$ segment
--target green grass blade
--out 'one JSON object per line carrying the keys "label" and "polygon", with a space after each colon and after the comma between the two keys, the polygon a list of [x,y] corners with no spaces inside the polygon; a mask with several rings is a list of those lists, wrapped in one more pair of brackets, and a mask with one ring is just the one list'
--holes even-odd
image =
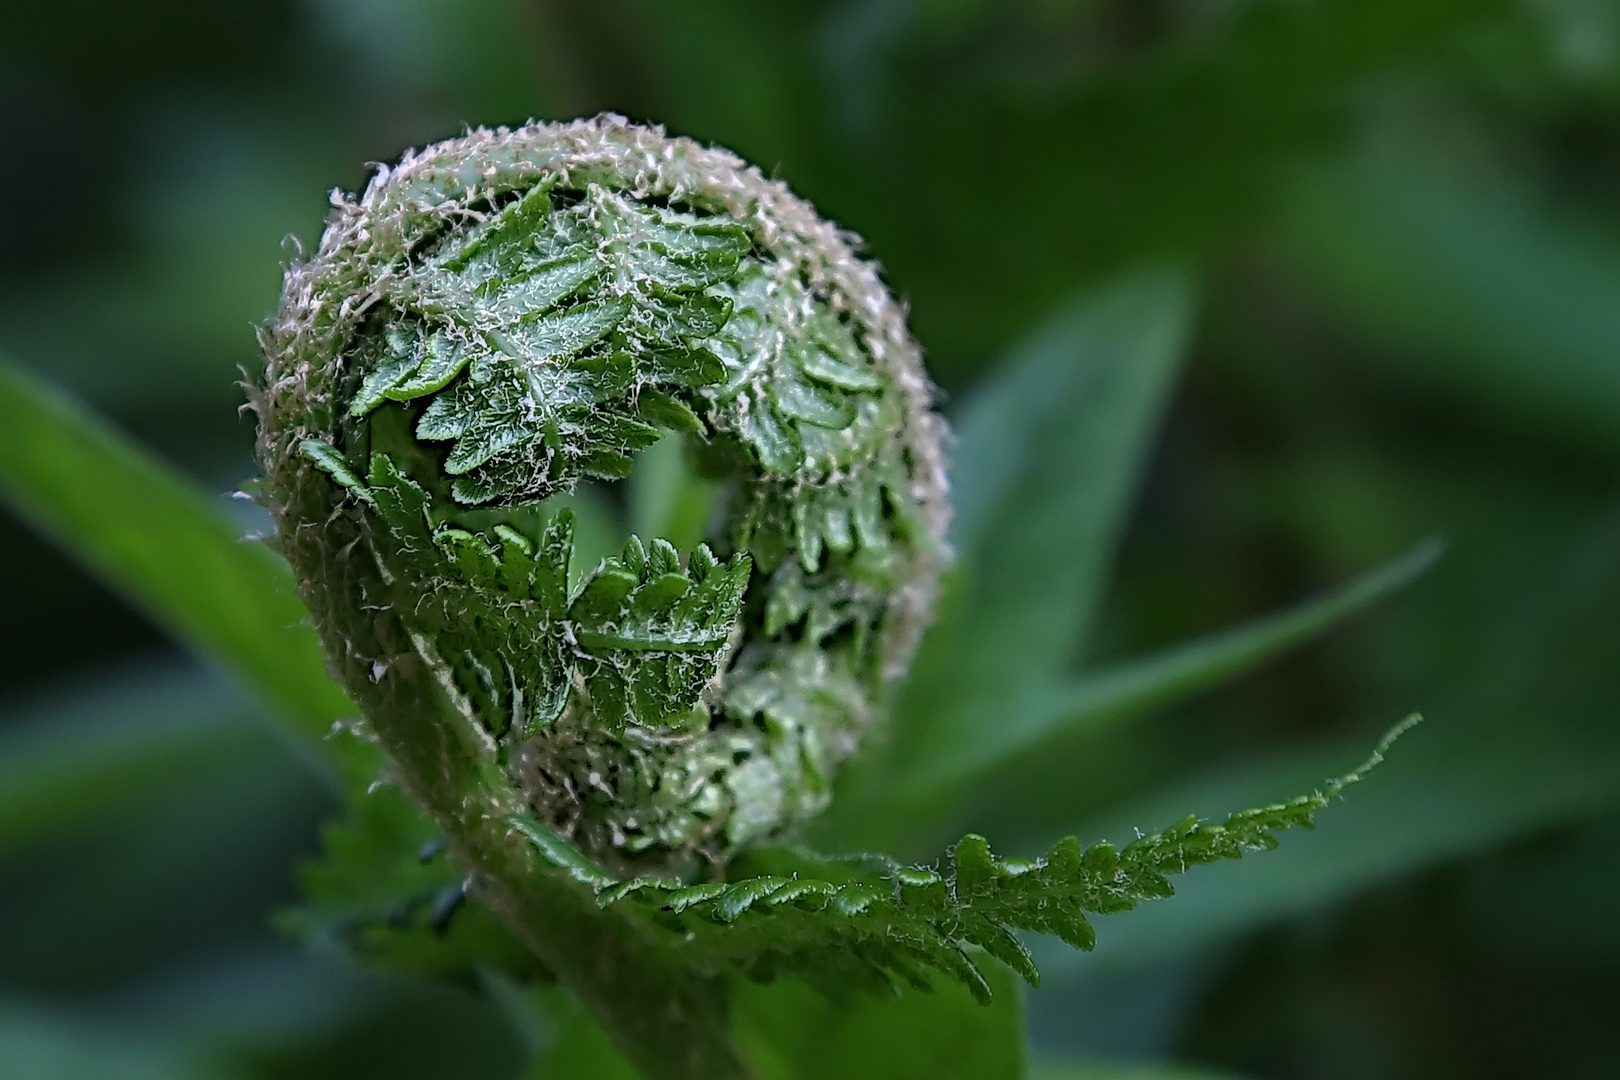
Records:
{"label": "green grass blade", "polygon": [[1065,670],[1077,657],[1096,614],[1147,452],[1183,356],[1193,309],[1193,291],[1183,275],[1167,270],[1137,272],[1084,295],[1042,326],[964,411],[952,470],[960,566],[938,623],[926,640],[896,718],[895,750],[898,760],[948,747],[969,756],[1007,697]]}
{"label": "green grass blade", "polygon": [[171,790],[175,784],[247,761],[274,749],[272,736],[250,714],[254,709],[239,695],[212,681],[188,672],[114,680],[85,693],[77,690],[5,721],[0,730],[0,859],[116,814],[126,814],[145,797]]}
{"label": "green grass blade", "polygon": [[327,677],[319,648],[284,563],[262,544],[243,542],[236,528],[192,484],[114,431],[103,421],[0,360],[0,497],[191,649],[233,674],[285,717],[307,743],[322,740],[336,720],[357,714],[344,693]]}
{"label": "green grass blade", "polygon": [[[326,673],[320,650],[285,564],[263,544],[243,542],[233,524],[188,482],[118,435],[98,419],[0,362],[0,495],[149,614],[175,637],[230,673],[282,714],[312,759],[338,774],[348,792],[358,796],[379,773],[380,751],[359,737],[328,738],[335,722],[359,712]],[[131,763],[147,761],[156,775],[188,767],[210,741],[187,745],[185,723],[178,720],[143,734],[119,730],[81,756],[77,745],[59,755],[43,747],[16,764],[24,773],[10,798],[0,798],[0,846],[8,839],[7,826],[21,844],[33,814],[64,812],[70,792],[89,784],[138,784]],[[320,908],[340,908],[369,900],[368,886],[417,869],[421,836],[433,833],[413,804],[370,798],[326,837],[348,836],[350,844],[330,856]],[[465,941],[427,936],[423,966],[459,964]],[[490,949],[501,954],[509,942],[496,931]],[[402,927],[400,949],[420,944]],[[484,939],[467,948],[481,960]]]}
{"label": "green grass blade", "polygon": [[940,749],[932,758],[919,760],[901,777],[890,777],[899,797],[940,804],[987,773],[1048,749],[1076,732],[1121,722],[1221,683],[1315,637],[1407,585],[1433,565],[1444,548],[1438,540],[1429,539],[1386,564],[1356,578],[1334,592],[1248,623],[1132,662],[1023,694],[995,713],[996,725],[985,727],[971,757]]}

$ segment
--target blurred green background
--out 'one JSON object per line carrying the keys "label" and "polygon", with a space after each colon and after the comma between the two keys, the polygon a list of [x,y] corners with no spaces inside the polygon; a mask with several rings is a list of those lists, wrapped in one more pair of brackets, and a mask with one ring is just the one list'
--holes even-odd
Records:
{"label": "blurred green background", "polygon": [[[318,239],[329,189],[361,186],[368,166],[465,127],[614,110],[738,150],[860,235],[910,309],[950,411],[1075,293],[1146,263],[1192,266],[1201,291],[1189,352],[1151,448],[1087,663],[1098,665],[1286,605],[1437,533],[1451,545],[1441,564],[1398,598],[1258,673],[1157,715],[1077,736],[961,808],[961,822],[1024,854],[1070,830],[1089,840],[1285,795],[1356,761],[1373,733],[1412,708],[1429,716],[1387,769],[1278,854],[1189,874],[1175,900],[1100,922],[1097,954],[1043,956],[1046,983],[1028,999],[1037,1054],[1115,1064],[1181,1062],[1191,1075],[1272,1078],[1592,1077],[1611,1074],[1620,985],[1620,46],[1620,3],[1606,0],[241,0],[18,0],[0,14],[0,350],[85,399],[228,502],[248,533],[264,524],[228,494],[254,471],[238,381],[257,366],[253,328],[275,304],[281,265]],[[512,1077],[525,1049],[492,1007],[459,991],[357,973],[278,937],[268,925],[331,802],[249,699],[196,662],[17,519],[0,514],[0,1076],[60,1078]],[[57,780],[72,775],[48,830],[15,811]]]}

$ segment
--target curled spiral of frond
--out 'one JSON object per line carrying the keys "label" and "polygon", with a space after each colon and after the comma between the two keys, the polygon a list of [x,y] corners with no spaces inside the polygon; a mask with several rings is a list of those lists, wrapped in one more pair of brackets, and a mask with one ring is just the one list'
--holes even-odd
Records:
{"label": "curled spiral of frond", "polygon": [[[470,133],[383,166],[358,199],[339,198],[318,252],[288,272],[280,313],[263,335],[269,370],[256,401],[267,499],[336,671],[369,713],[426,684],[494,766],[496,810],[534,814],[605,866],[677,871],[785,833],[826,805],[833,775],[876,716],[886,684],[905,671],[934,599],[947,516],[941,421],[902,310],[846,235],[788,190],[731,154],[609,117]],[[620,556],[581,566],[564,500],[578,486],[626,479],[641,453],[663,438],[683,439],[688,468],[717,494],[702,543],[683,553],[662,537],[631,538]]]}

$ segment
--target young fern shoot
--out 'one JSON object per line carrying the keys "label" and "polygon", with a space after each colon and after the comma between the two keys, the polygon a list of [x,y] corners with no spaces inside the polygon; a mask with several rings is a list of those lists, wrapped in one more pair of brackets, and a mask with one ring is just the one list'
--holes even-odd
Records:
{"label": "young fern shoot", "polygon": [[[792,194],[733,156],[613,118],[470,134],[384,168],[357,203],[342,203],[316,256],[289,274],[280,317],[265,338],[270,367],[260,405],[262,458],[284,552],[301,575],[332,652],[384,687],[426,676],[456,715],[459,733],[501,772],[500,798],[548,822],[605,865],[680,873],[791,828],[824,806],[833,773],[870,723],[884,683],[904,671],[936,591],[947,513],[939,417],[901,310],[843,235]],[[660,537],[632,538],[621,558],[572,569],[569,519],[554,500],[585,480],[624,480],[636,453],[664,437],[686,439],[693,467],[723,486],[706,545],[682,554]],[[372,622],[396,623],[403,648],[386,648]]]}
{"label": "young fern shoot", "polygon": [[[1339,788],[1202,827],[1193,819],[1120,850],[1063,840],[1039,861],[995,859],[982,837],[964,837],[938,872],[875,859],[838,862],[775,846],[828,804],[834,775],[878,718],[888,687],[906,672],[946,564],[945,430],[902,310],[846,234],[735,155],[605,115],[591,120],[468,133],[383,167],[358,199],[340,199],[317,253],[288,272],[280,313],[262,336],[268,372],[255,394],[265,498],[334,672],[364,712],[364,729],[389,755],[392,779],[430,816],[478,899],[594,1012],[612,1037],[650,1077],[747,1076],[724,1028],[724,978],[790,972],[833,985],[925,985],[940,972],[988,995],[976,948],[1037,977],[1015,930],[1047,931],[1082,949],[1094,941],[1086,916],[1170,893],[1165,873],[1270,844],[1273,831],[1305,823]],[[583,566],[566,500],[580,485],[619,482],[659,439],[680,439],[688,469],[718,493],[701,543],[683,552],[664,537],[631,537],[619,555]]]}
{"label": "young fern shoot", "polygon": [[[603,868],[690,878],[752,843],[784,835],[826,804],[834,772],[871,724],[885,684],[905,671],[936,591],[947,520],[941,422],[901,309],[843,234],[785,188],[729,154],[610,117],[469,134],[382,169],[358,201],[340,201],[315,257],[288,272],[280,315],[263,336],[268,369],[258,400],[262,465],[280,548],[293,568],[334,668],[393,762],[398,782],[437,822],[484,897],[628,1044],[635,1026],[612,955],[634,953],[629,968],[667,969],[674,1004],[646,1011],[694,1019],[706,994],[652,954],[638,929],[563,895],[512,820],[544,822]],[[575,569],[569,516],[555,502],[582,481],[627,478],[635,453],[666,437],[684,438],[693,467],[722,489],[706,544],[684,555],[662,538],[631,539],[620,557]],[[581,933],[558,934],[557,909],[575,911]]]}

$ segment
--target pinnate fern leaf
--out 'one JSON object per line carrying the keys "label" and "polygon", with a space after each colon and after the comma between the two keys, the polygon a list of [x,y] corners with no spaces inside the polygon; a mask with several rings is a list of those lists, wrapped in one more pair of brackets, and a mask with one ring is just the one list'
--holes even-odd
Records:
{"label": "pinnate fern leaf", "polygon": [[1091,950],[1097,941],[1088,916],[1114,914],[1174,893],[1169,877],[1200,865],[1273,848],[1284,829],[1313,827],[1315,814],[1379,763],[1393,742],[1419,719],[1413,715],[1389,732],[1362,766],[1305,796],[1235,813],[1216,825],[1193,816],[1120,847],[1104,842],[1085,847],[1073,836],[1057,841],[1044,856],[1033,860],[996,856],[985,837],[969,833],[951,848],[938,868],[905,866],[878,855],[836,860],[783,849],[756,851],[749,858],[762,872],[736,881],[689,885],[656,876],[621,880],[605,872],[556,832],[527,817],[511,819],[548,864],[593,891],[598,907],[626,911],[659,930],[700,969],[731,968],[759,981],[788,973],[833,985],[860,985],[883,991],[905,984],[926,989],[935,973],[959,981],[982,1001],[989,1001],[990,987],[974,956],[976,948],[1005,963],[1033,985],[1040,975],[1017,930],[1052,934],[1076,949]]}
{"label": "pinnate fern leaf", "polygon": [[629,476],[632,454],[659,439],[658,423],[703,430],[700,420],[667,391],[719,384],[727,369],[705,343],[729,320],[733,302],[714,288],[732,278],[753,244],[747,230],[734,222],[678,213],[593,185],[558,204],[554,183],[539,184],[436,252],[398,289],[396,319],[368,341],[367,376],[347,407],[351,418],[362,418],[386,402],[430,398],[415,427],[417,439],[452,443],[444,464],[454,498],[467,505],[542,497],[569,487],[579,475],[615,480]]}
{"label": "pinnate fern leaf", "polygon": [[489,910],[467,900],[467,874],[446,853],[444,838],[397,788],[387,787],[351,799],[343,816],[321,827],[321,857],[301,863],[297,871],[302,901],[275,914],[276,928],[323,950],[333,950],[375,969],[432,977],[476,987],[480,969],[496,968],[524,978],[542,978],[546,973],[531,951],[511,934]]}
{"label": "pinnate fern leaf", "polygon": [[[559,510],[536,541],[509,524],[497,524],[485,532],[434,523],[427,492],[383,454],[373,455],[367,484],[362,484],[336,449],[313,438],[302,446],[307,457],[376,511],[398,551],[436,553],[435,566],[449,572],[419,584],[434,594],[419,644],[455,671],[457,687],[477,700],[481,717],[494,718],[497,736],[516,720],[528,736],[559,718],[576,683],[585,685],[596,716],[607,729],[620,732],[628,722],[660,728],[706,720],[706,712],[694,716],[693,705],[716,675],[736,625],[752,562],[745,553],[721,563],[701,544],[683,566],[679,552],[664,539],[646,545],[632,535],[621,557],[609,557],[569,589],[574,523],[571,511]],[[501,597],[509,617],[498,619],[484,612],[489,596]]]}

